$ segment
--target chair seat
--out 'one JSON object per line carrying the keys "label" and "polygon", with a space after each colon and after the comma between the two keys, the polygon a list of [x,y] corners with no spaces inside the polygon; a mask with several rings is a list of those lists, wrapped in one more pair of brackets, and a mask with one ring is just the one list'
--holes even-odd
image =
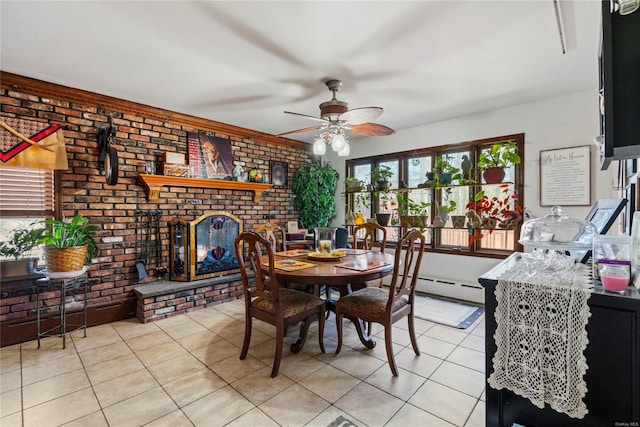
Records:
{"label": "chair seat", "polygon": [[[370,287],[366,287],[341,298],[336,303],[336,308],[344,311],[366,313],[368,318],[379,317],[384,315],[389,298],[389,290],[384,288]],[[396,311],[408,304],[408,298],[405,296],[395,301],[392,308],[392,312]]]}
{"label": "chair seat", "polygon": [[[280,288],[279,291],[279,297],[281,305],[283,309],[283,315],[285,319],[291,317],[295,316],[318,306],[324,306],[324,301],[320,298],[311,294],[290,289]],[[258,297],[251,302],[251,306],[270,313],[275,314],[275,310],[273,304],[265,298]]]}

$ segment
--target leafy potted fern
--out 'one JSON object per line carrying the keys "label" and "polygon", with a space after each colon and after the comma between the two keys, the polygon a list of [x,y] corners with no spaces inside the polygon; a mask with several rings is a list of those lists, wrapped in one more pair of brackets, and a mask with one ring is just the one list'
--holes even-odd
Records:
{"label": "leafy potted fern", "polygon": [[364,189],[364,185],[362,181],[357,178],[349,176],[345,178],[344,183],[346,192],[360,192]]}
{"label": "leafy potted fern", "polygon": [[504,180],[505,174],[505,169],[513,165],[521,163],[521,158],[517,152],[517,145],[515,141],[509,141],[505,143],[498,143],[494,144],[488,149],[481,152],[478,161],[478,166],[483,175],[485,182],[489,184],[495,184],[500,183]]}
{"label": "leafy potted fern", "polygon": [[458,178],[459,169],[451,164],[453,157],[446,155],[436,157],[433,168],[433,177],[432,179],[435,184],[439,186],[446,186],[451,185],[453,179]]}
{"label": "leafy potted fern", "polygon": [[339,175],[337,171],[332,168],[330,164],[326,162],[323,164],[318,160],[312,160],[302,164],[298,170],[294,175],[292,182],[291,189],[295,195],[294,202],[294,208],[299,212],[300,218],[300,223],[303,228],[312,229],[319,227],[328,227],[331,221],[337,212],[335,200],[335,191]]}
{"label": "leafy potted fern", "polygon": [[36,273],[38,258],[31,256],[31,251],[41,243],[41,238],[44,230],[40,228],[21,228],[15,230],[10,240],[0,242],[0,255],[10,259],[5,259],[0,262],[0,277],[3,279],[13,278],[21,276],[25,276]]}
{"label": "leafy potted fern", "polygon": [[91,261],[98,253],[98,249],[96,239],[96,234],[98,227],[89,223],[89,220],[81,215],[76,215],[69,221],[63,221],[52,219],[44,220],[45,228],[41,240],[44,245],[46,265],[49,272],[66,272],[82,270],[84,265],[89,265]]}
{"label": "leafy potted fern", "polygon": [[390,179],[394,176],[391,168],[385,165],[374,167],[371,176],[371,181],[376,191],[381,191],[385,192],[389,190],[391,186]]}

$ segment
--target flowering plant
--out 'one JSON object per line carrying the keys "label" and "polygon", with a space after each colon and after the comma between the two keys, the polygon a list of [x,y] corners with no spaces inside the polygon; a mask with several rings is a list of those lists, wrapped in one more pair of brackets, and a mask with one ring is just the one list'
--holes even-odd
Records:
{"label": "flowering plant", "polygon": [[[491,234],[497,222],[499,228],[506,229],[513,229],[522,218],[522,208],[518,203],[518,197],[516,192],[511,192],[509,188],[509,184],[500,184],[501,192],[501,196],[488,197],[483,190],[476,194],[473,201],[468,203],[466,207],[468,211],[474,212],[481,220],[482,226],[489,228],[489,234]],[[481,230],[477,229],[470,238],[470,243],[485,237]]]}

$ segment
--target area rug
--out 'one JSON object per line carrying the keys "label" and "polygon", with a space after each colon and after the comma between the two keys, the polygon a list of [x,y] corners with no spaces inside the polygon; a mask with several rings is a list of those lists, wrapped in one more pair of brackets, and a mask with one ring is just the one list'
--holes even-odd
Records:
{"label": "area rug", "polygon": [[416,300],[414,310],[414,317],[421,319],[426,320],[460,329],[465,329],[475,322],[484,312],[484,308],[472,305],[416,294]]}
{"label": "area rug", "polygon": [[340,416],[327,426],[328,427],[358,427],[356,424],[344,417],[344,416],[340,415]]}

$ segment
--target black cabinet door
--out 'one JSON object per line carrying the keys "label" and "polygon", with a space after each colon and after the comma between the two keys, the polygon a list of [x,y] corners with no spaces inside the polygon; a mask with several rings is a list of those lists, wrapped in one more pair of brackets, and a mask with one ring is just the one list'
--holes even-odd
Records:
{"label": "black cabinet door", "polygon": [[628,15],[621,15],[617,12],[610,13],[610,0],[603,0],[602,5],[602,35],[600,53],[600,87],[601,93],[604,97],[604,113],[601,117],[601,131],[605,138],[605,145],[604,156],[601,160],[604,168],[608,167],[609,160],[640,157],[640,10]]}

